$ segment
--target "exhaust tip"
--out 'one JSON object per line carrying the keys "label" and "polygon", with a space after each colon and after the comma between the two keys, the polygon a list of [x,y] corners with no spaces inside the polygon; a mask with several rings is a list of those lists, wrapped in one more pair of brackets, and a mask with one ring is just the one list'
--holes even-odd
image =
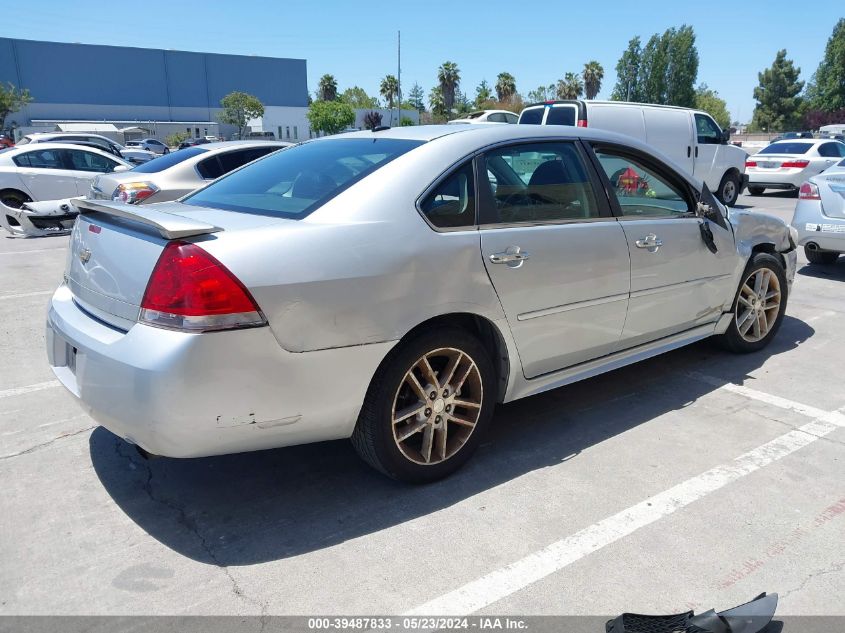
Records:
{"label": "exhaust tip", "polygon": [[813,242],[809,242],[805,247],[807,250],[812,251],[818,251],[820,250],[819,246],[815,243]]}

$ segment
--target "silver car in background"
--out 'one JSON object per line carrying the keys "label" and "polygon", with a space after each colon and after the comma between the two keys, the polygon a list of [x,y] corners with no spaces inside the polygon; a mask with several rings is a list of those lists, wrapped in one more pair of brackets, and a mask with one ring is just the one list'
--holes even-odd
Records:
{"label": "silver car in background", "polygon": [[811,264],[831,265],[836,263],[840,255],[845,253],[845,158],[842,161],[801,185],[798,200],[791,224],[798,234],[797,244],[804,247],[805,255]]}
{"label": "silver car in background", "polygon": [[176,202],[134,206],[112,201],[80,200],[63,283],[52,297],[47,320],[46,350],[54,373],[97,422],[149,453],[175,457],[196,457],[351,437],[359,454],[377,470],[404,481],[426,482],[448,475],[469,459],[490,423],[494,406],[583,379],[713,336],[734,352],[753,352],[770,343],[782,322],[797,258],[787,225],[774,217],[726,209],[695,180],[636,140],[598,130],[557,126],[447,126],[398,128],[315,139],[258,160]]}
{"label": "silver car in background", "polygon": [[88,193],[89,198],[97,200],[116,200],[132,204],[150,203],[174,200],[245,164],[291,145],[285,142],[234,141],[211,143],[179,150],[154,159],[127,172],[102,175],[94,180]]}

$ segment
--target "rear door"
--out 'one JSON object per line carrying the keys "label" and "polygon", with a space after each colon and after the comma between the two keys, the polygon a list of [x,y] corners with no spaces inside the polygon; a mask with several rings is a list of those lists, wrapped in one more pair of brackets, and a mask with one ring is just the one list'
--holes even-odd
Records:
{"label": "rear door", "polygon": [[[724,304],[733,298],[733,276],[737,262],[733,236],[730,230],[696,216],[694,192],[679,175],[649,156],[626,148],[609,144],[594,144],[597,162],[607,179],[606,185],[612,196],[611,200],[625,234],[631,262],[631,283],[628,313],[622,336],[623,347],[629,347],[674,334],[702,324],[714,322],[722,315]],[[711,231],[718,250],[713,254],[703,241],[700,226],[705,223]]]}
{"label": "rear door", "polygon": [[17,155],[12,159],[18,167],[18,172],[22,180],[36,201],[47,200],[53,200],[72,197],[77,195],[76,183],[73,172],[69,168],[69,163],[65,150],[55,149],[39,149],[37,144],[32,144],[33,150]]}
{"label": "rear door", "polygon": [[487,271],[499,297],[518,349],[525,377],[531,378],[610,353],[617,348],[625,318],[630,280],[629,256],[625,237],[619,223],[611,216],[606,197],[595,195],[595,178],[580,144],[573,140],[506,145],[489,151],[478,161],[481,249]]}

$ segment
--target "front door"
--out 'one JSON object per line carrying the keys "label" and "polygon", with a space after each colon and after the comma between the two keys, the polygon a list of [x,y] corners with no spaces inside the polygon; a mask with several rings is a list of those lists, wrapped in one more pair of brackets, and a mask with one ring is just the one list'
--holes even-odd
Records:
{"label": "front door", "polygon": [[479,181],[481,250],[484,262],[502,305],[516,344],[525,377],[531,378],[610,353],[617,348],[625,320],[630,280],[629,258],[625,235],[618,221],[612,217],[606,200],[596,196],[584,152],[576,142],[559,141],[512,145],[487,151],[481,164]]}
{"label": "front door", "polygon": [[[736,258],[732,231],[695,215],[695,193],[687,184],[669,169],[650,158],[628,149],[611,146],[595,146],[595,154],[609,181],[609,186],[629,248],[631,265],[631,287],[628,313],[623,332],[623,346],[629,347],[674,334],[703,324],[715,322],[721,315],[727,298],[732,298]],[[711,230],[717,250],[714,254],[707,248],[700,228],[703,224]]]}
{"label": "front door", "polygon": [[721,165],[720,156],[720,150],[722,146],[722,132],[713,119],[706,115],[696,113],[694,116],[696,129],[695,164],[693,173],[698,178],[705,181],[712,192],[718,192],[721,178],[726,169]]}

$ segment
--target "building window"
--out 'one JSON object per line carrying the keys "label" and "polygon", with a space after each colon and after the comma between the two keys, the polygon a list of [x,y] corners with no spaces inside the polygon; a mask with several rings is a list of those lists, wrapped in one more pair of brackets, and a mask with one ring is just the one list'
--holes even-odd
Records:
{"label": "building window", "polygon": [[192,128],[188,127],[186,129],[188,135],[190,136],[191,134],[191,129]]}
{"label": "building window", "polygon": [[298,130],[297,126],[294,126],[293,129],[293,135],[294,140],[298,140]]}
{"label": "building window", "polygon": [[277,130],[278,130],[277,134],[277,138],[280,140],[282,137],[282,126],[278,126]]}
{"label": "building window", "polygon": [[196,127],[195,130],[195,137],[198,138],[199,138],[200,135],[200,131],[199,127]]}

